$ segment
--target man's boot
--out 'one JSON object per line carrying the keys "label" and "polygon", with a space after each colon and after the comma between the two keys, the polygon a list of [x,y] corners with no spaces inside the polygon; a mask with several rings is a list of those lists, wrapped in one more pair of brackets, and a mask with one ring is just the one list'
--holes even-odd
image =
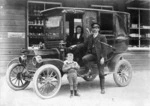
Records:
{"label": "man's boot", "polygon": [[101,94],[105,94],[105,89],[101,89]]}
{"label": "man's boot", "polygon": [[74,97],[73,96],[73,90],[70,90],[70,98]]}
{"label": "man's boot", "polygon": [[76,96],[80,96],[80,94],[76,91],[78,90],[74,90],[74,95]]}
{"label": "man's boot", "polygon": [[105,94],[105,86],[104,88],[105,84],[105,80],[104,76],[102,77],[100,77],[100,82],[101,94]]}

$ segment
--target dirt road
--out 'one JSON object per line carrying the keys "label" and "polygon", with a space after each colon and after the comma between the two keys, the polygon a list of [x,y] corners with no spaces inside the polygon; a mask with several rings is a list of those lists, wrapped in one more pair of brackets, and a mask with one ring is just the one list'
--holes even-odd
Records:
{"label": "dirt road", "polygon": [[106,89],[106,94],[102,95],[101,93],[100,95],[99,83],[99,79],[97,76],[95,80],[91,82],[87,82],[82,79],[83,78],[78,78],[79,82],[79,92],[82,96],[78,97],[69,98],[69,86],[67,81],[66,74],[62,79],[62,86],[58,94],[53,98],[44,100],[38,97],[34,91],[32,81],[31,83],[25,90],[19,91],[15,91],[10,88],[7,84],[5,78],[5,76],[1,76],[0,81],[0,106],[150,106],[150,88],[149,84],[150,78],[150,71],[146,71],[142,70],[144,71],[137,71],[133,73],[133,77],[131,83],[126,87],[119,87],[114,83],[113,76],[111,75],[106,76],[106,85],[105,83]]}

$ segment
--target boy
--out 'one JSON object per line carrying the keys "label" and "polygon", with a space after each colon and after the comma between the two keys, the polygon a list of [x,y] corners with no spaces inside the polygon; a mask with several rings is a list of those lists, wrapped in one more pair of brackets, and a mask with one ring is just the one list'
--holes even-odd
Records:
{"label": "boy", "polygon": [[72,53],[68,53],[66,59],[68,59],[64,61],[63,70],[62,68],[63,72],[67,72],[67,78],[69,82],[70,88],[70,94],[71,92],[70,97],[72,97],[73,95],[73,90],[74,92],[74,96],[79,96],[80,96],[77,91],[77,83],[78,85],[77,78],[77,72],[80,68],[80,67],[77,62],[73,61],[74,56],[73,55]]}

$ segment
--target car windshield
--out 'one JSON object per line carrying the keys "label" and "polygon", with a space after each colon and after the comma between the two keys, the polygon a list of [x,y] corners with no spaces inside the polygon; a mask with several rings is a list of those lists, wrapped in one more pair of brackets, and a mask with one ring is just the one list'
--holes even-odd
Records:
{"label": "car windshield", "polygon": [[62,16],[54,16],[52,17],[48,17],[46,23],[46,28],[51,29],[51,28],[55,28],[60,26],[60,22],[62,18]]}
{"label": "car windshield", "polygon": [[45,39],[49,40],[47,39],[52,40],[53,40],[56,39],[54,40],[62,39],[63,36],[61,36],[61,31],[60,33],[61,28],[60,30],[62,23],[62,16],[51,16],[47,17],[47,20],[45,22],[45,33],[47,38]]}

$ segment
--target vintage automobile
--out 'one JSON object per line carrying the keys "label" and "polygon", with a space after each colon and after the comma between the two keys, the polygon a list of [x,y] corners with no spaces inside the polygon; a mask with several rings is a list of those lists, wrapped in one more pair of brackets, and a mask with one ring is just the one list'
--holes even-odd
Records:
{"label": "vintage automobile", "polygon": [[[115,11],[97,9],[85,8],[57,7],[41,11],[44,16],[45,21],[44,28],[45,37],[43,42],[45,46],[42,48],[30,48],[26,50],[22,50],[22,55],[10,61],[6,74],[7,83],[12,89],[16,90],[20,90],[24,89],[29,85],[32,80],[33,82],[35,91],[38,96],[44,99],[50,98],[56,95],[60,89],[62,76],[65,74],[62,70],[63,62],[65,60],[65,56],[69,49],[67,49],[71,46],[67,44],[66,38],[73,35],[75,26],[79,24],[83,26],[85,40],[89,34],[91,27],[92,22],[99,22],[101,26],[101,34],[104,34],[107,38],[109,44],[101,43],[108,47],[107,56],[107,60],[105,63],[109,70],[105,75],[112,73],[114,78],[115,83],[119,86],[123,87],[128,85],[130,83],[132,76],[132,69],[131,65],[127,60],[123,58],[123,53],[127,52],[128,44],[129,27],[130,23],[130,16],[128,13]],[[97,67],[96,67],[95,63],[92,63],[92,71],[90,75],[86,75],[87,71],[81,61],[78,61],[81,67],[80,71],[78,73],[79,77],[81,76],[87,81],[91,81],[95,79],[98,73]]]}

